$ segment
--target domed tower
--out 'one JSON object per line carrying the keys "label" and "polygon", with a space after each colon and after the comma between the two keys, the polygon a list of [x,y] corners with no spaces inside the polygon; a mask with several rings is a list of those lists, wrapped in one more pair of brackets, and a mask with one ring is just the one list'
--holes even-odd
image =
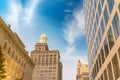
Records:
{"label": "domed tower", "polygon": [[40,42],[35,45],[36,50],[44,51],[48,51],[49,49],[48,50],[47,39],[47,35],[46,34],[42,34],[40,37]]}
{"label": "domed tower", "polygon": [[42,34],[40,37],[40,43],[47,43],[47,35],[46,34]]}
{"label": "domed tower", "polygon": [[60,61],[60,55],[59,50],[49,50],[49,48],[47,44],[47,35],[43,34],[40,36],[40,39],[38,43],[36,43],[35,48],[36,49],[31,52],[31,58],[35,64],[35,66],[33,70],[32,80],[37,80],[35,79],[40,80],[62,80],[62,63]]}

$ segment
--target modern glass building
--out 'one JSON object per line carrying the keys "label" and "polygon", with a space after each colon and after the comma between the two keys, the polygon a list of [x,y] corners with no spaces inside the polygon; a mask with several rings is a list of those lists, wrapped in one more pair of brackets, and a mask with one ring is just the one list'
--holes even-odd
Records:
{"label": "modern glass building", "polygon": [[84,4],[85,20],[86,34],[87,44],[88,54],[89,72],[90,72],[89,75],[90,80],[120,80],[120,0],[84,0]]}

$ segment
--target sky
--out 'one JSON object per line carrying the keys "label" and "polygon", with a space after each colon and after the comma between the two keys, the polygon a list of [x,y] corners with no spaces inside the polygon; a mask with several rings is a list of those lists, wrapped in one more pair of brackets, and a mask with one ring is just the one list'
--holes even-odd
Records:
{"label": "sky", "polygon": [[26,47],[26,49],[29,53],[29,55],[31,51],[35,49],[34,46],[36,43],[40,41],[40,35],[42,34],[46,34],[48,38],[48,40],[47,42],[50,50],[59,50],[61,57],[61,61],[63,65],[63,80],[75,80],[77,71],[76,72],[78,58],[79,59],[81,60],[81,63],[88,63],[87,58],[86,36],[84,20],[83,1],[84,0],[0,0],[0,17],[4,20],[7,25],[10,24],[11,26],[12,31],[17,33],[20,38],[25,45]]}

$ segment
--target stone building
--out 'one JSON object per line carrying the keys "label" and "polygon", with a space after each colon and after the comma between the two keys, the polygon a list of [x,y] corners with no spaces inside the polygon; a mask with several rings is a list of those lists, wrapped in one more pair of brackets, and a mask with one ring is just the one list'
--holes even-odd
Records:
{"label": "stone building", "polygon": [[26,80],[32,80],[32,75],[34,64],[30,58],[27,52],[26,52],[24,44],[22,42],[16,33],[13,33],[11,29],[10,30],[10,26],[7,26],[3,20],[2,19],[1,17],[0,19],[0,44],[2,48],[2,50],[5,56],[5,61],[7,76],[6,80],[15,80],[19,79]]}
{"label": "stone building", "polygon": [[44,34],[42,34],[40,38],[40,42],[38,42],[35,46],[35,51],[34,49],[31,53],[31,57],[33,61],[35,64],[35,66],[33,72],[32,80],[62,80],[62,63],[60,61],[60,55],[58,50],[49,50],[49,48],[47,44],[47,36]]}
{"label": "stone building", "polygon": [[120,0],[84,0],[84,4],[85,20],[86,34],[88,54],[88,59],[89,73],[90,71],[89,76],[90,80],[120,80]]}
{"label": "stone building", "polygon": [[88,65],[86,64],[81,64],[80,60],[78,60],[77,67],[77,71],[76,80],[89,80],[89,78]]}

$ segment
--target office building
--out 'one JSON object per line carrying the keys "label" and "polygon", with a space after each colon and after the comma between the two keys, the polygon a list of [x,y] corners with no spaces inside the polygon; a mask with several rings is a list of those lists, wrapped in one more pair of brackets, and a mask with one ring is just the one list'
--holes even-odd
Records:
{"label": "office building", "polygon": [[49,48],[47,44],[47,36],[44,34],[43,33],[40,37],[40,42],[36,43],[35,48],[36,49],[31,52],[31,57],[33,61],[35,64],[35,66],[33,72],[32,80],[62,80],[62,63],[60,61],[60,55],[58,50],[49,50]]}
{"label": "office building", "polygon": [[89,76],[90,80],[120,80],[120,0],[84,0],[84,8],[85,16],[84,14],[85,20],[86,34],[87,44],[88,54],[89,72]]}
{"label": "office building", "polygon": [[81,64],[80,60],[78,60],[77,67],[77,71],[76,80],[89,80],[89,78],[88,65],[86,64]]}

